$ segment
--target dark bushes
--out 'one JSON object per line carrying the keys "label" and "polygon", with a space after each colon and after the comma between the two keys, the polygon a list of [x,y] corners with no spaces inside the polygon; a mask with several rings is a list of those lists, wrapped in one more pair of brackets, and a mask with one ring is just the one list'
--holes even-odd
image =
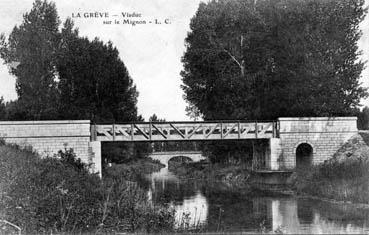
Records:
{"label": "dark bushes", "polygon": [[164,207],[151,205],[147,199],[145,192],[136,185],[128,182],[125,178],[115,178],[102,181],[97,175],[89,173],[89,166],[78,160],[72,150],[59,151],[57,158],[40,158],[35,154],[28,150],[21,149],[15,146],[4,146],[0,147],[0,220],[6,220],[20,227],[25,233],[53,233],[62,232],[75,233],[79,232],[138,231],[158,231],[171,229],[173,213]]}
{"label": "dark bushes", "polygon": [[359,158],[358,160],[347,162],[341,162],[333,161],[328,163],[328,162],[324,164],[319,167],[319,172],[316,176],[320,175],[325,178],[334,180],[335,179],[355,179],[366,176],[369,177],[369,162]]}
{"label": "dark bushes", "polygon": [[298,193],[306,194],[341,201],[349,201],[357,203],[369,203],[369,162],[358,159],[360,160],[345,162],[334,162],[336,161],[327,162],[319,166],[313,166],[303,172],[299,172],[296,183],[295,185]]}
{"label": "dark bushes", "polygon": [[47,158],[41,159],[29,151],[7,146],[3,146],[0,151],[1,171],[0,169],[1,180],[1,184],[5,186],[1,196],[1,204],[2,208],[6,208],[3,212],[2,217],[21,227],[25,232],[39,232],[44,233],[48,232],[81,231],[91,231],[97,225],[99,216],[99,203],[102,199],[101,192],[101,182],[98,176],[88,173],[88,167],[74,159],[74,152],[69,150],[64,153],[60,152],[59,156],[62,160],[55,158]]}

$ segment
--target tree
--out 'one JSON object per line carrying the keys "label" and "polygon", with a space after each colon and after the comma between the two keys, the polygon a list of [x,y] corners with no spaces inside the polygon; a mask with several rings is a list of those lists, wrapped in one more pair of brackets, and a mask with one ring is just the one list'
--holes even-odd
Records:
{"label": "tree", "polygon": [[60,23],[54,3],[48,3],[47,1],[35,0],[33,7],[29,13],[24,14],[22,24],[18,27],[16,25],[6,41],[4,35],[1,36],[0,45],[0,56],[9,67],[11,72],[16,78],[16,89],[18,96],[18,100],[17,105],[23,110],[27,110],[26,115],[21,117],[21,119],[53,119],[57,117],[56,113],[58,92],[57,87],[57,74],[55,62],[56,52],[56,46],[59,40],[58,28]]}
{"label": "tree", "polygon": [[73,29],[73,23],[69,18],[64,24],[61,35],[62,41],[57,66],[60,78],[59,87],[61,94],[61,105],[63,112],[61,112],[62,118],[75,119],[90,119],[96,121],[130,121],[137,120],[137,110],[136,106],[138,93],[129,74],[127,69],[124,64],[120,59],[118,50],[109,42],[106,44],[96,38],[92,41],[78,36],[78,30]]}
{"label": "tree", "polygon": [[0,38],[0,55],[8,66],[10,73],[16,77],[16,88],[19,100],[9,103],[8,119],[17,120],[62,119],[90,119],[94,121],[107,121],[112,122],[142,120],[142,117],[137,117],[137,109],[136,105],[138,93],[126,67],[119,57],[118,51],[111,42],[105,43],[97,38],[91,41],[78,35],[78,30],[73,27],[72,19],[67,19],[60,32],[59,27],[60,23],[55,4],[40,0],[36,0],[30,12],[25,14],[22,24],[14,28],[7,40],[3,34]]}
{"label": "tree", "polygon": [[195,116],[201,116],[205,119],[274,119],[281,116],[329,116],[352,115],[359,105],[360,100],[368,95],[365,89],[360,86],[359,79],[364,64],[358,58],[359,54],[357,43],[361,34],[358,25],[363,19],[365,12],[363,8],[364,1],[332,0],[319,1],[315,0],[218,0],[206,3],[201,3],[190,25],[191,30],[186,39],[186,51],[182,59],[184,66],[182,73],[184,96],[189,105],[186,111]]}
{"label": "tree", "polygon": [[365,106],[362,111],[357,114],[358,118],[358,129],[361,130],[369,130],[369,107],[367,106]]}
{"label": "tree", "polygon": [[6,114],[6,105],[4,101],[3,97],[0,97],[0,120],[6,120],[7,115]]}
{"label": "tree", "polygon": [[167,120],[158,118],[156,114],[153,114],[153,115],[149,117],[149,121],[152,122],[164,122]]}

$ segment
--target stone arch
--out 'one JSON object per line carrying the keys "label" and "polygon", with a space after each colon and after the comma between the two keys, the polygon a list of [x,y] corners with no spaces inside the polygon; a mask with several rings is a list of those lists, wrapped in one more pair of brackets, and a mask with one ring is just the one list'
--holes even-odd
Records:
{"label": "stone arch", "polygon": [[314,155],[316,152],[316,148],[313,147],[315,146],[306,141],[305,142],[301,142],[296,145],[295,145],[294,149],[296,164],[296,169],[302,169],[313,164]]}
{"label": "stone arch", "polygon": [[194,161],[193,157],[191,157],[183,155],[176,155],[169,158],[168,158],[167,162],[167,166],[169,170],[170,170],[174,169],[178,167],[184,163],[190,163],[194,162]]}
{"label": "stone arch", "polygon": [[167,161],[168,165],[170,161],[175,159],[178,158],[182,160],[186,160],[185,161],[187,160],[187,162],[194,162],[194,161],[193,157],[191,157],[183,155],[177,155],[170,157]]}
{"label": "stone arch", "polygon": [[313,154],[316,154],[317,153],[317,149],[315,145],[309,141],[305,140],[307,141],[300,141],[294,145],[293,152],[295,155],[296,153],[297,147],[302,144],[307,144],[311,146],[313,150]]}

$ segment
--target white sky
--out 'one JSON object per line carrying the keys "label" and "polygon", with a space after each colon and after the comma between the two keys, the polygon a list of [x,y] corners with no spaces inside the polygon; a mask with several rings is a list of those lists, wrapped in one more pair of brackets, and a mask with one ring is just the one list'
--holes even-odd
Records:
{"label": "white sky", "polygon": [[[171,24],[154,25],[150,24],[133,26],[127,25],[102,25],[102,19],[74,19],[75,25],[80,29],[80,35],[91,38],[98,37],[106,42],[110,39],[118,49],[121,57],[136,85],[139,92],[138,103],[138,112],[143,115],[146,120],[155,112],[159,118],[164,118],[168,121],[175,120],[186,120],[190,119],[185,115],[185,108],[186,104],[182,97],[183,93],[180,87],[181,79],[179,74],[182,69],[182,64],[180,60],[185,50],[184,41],[188,31],[190,19],[195,13],[200,0],[88,0],[55,0],[60,19],[63,21],[73,13],[82,12],[107,12],[111,15],[123,12],[132,12],[141,13],[143,20],[152,20],[156,18],[160,20],[170,19]],[[29,11],[32,6],[33,0],[0,0],[0,31],[8,36],[15,24],[19,25],[22,21],[22,14]],[[17,98],[15,90],[15,78],[10,75],[6,66],[0,63],[0,95],[7,100],[13,100]],[[362,59],[369,61],[369,17],[367,17],[361,25],[363,33],[359,46],[363,52]],[[362,74],[362,82],[365,87],[369,87],[369,65]],[[369,106],[369,98],[361,103]],[[365,3],[369,5],[369,0]]]}

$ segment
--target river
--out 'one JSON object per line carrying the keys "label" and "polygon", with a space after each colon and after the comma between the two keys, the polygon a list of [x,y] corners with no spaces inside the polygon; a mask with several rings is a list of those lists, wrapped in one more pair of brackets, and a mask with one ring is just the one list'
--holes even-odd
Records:
{"label": "river", "polygon": [[369,233],[369,209],[358,209],[351,205],[336,204],[319,200],[303,199],[292,196],[270,196],[254,192],[233,192],[223,186],[218,182],[203,182],[195,180],[180,180],[166,167],[157,172],[147,175],[146,182],[147,193],[150,200],[154,203],[165,203],[175,209],[176,227],[182,229],[194,230],[200,232],[218,232],[273,233],[349,233]]}

